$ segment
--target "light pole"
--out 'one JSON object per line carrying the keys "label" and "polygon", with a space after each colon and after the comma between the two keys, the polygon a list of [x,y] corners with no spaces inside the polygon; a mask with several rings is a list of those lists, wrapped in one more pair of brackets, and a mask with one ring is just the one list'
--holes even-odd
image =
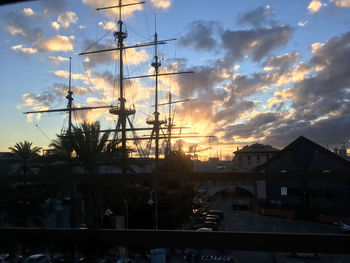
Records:
{"label": "light pole", "polygon": [[158,230],[158,220],[157,201],[158,203],[157,198],[157,191],[153,189],[152,189],[150,193],[150,198],[148,202],[148,203],[151,207],[154,203],[153,199],[152,198],[152,194],[154,191],[155,195],[155,229]]}
{"label": "light pole", "polygon": [[[124,203],[126,210],[125,220],[126,224],[125,228],[128,229],[128,205],[126,199],[122,200],[124,201]],[[128,249],[129,248],[125,247],[126,258],[127,262],[129,260],[128,255]]]}
{"label": "light pole", "polygon": [[126,199],[124,199],[124,203],[126,210],[126,229],[128,229],[128,205]]}

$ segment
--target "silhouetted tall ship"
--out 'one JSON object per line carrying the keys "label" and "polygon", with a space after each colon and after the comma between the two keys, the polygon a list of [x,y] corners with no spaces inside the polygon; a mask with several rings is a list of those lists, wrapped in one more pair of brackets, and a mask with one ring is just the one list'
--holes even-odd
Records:
{"label": "silhouetted tall ship", "polygon": [[[184,100],[172,101],[170,91],[168,103],[159,104],[158,100],[159,78],[164,76],[193,73],[192,71],[180,72],[159,72],[161,65],[158,55],[158,45],[163,45],[176,39],[159,40],[157,32],[155,32],[153,41],[151,42],[126,46],[124,42],[128,35],[124,30],[122,18],[122,13],[123,7],[146,4],[143,2],[139,2],[123,4],[121,0],[119,0],[119,4],[115,6],[97,8],[96,10],[118,9],[119,18],[117,24],[117,28],[113,35],[114,35],[117,46],[113,48],[89,51],[90,48],[79,54],[83,56],[100,53],[113,52],[118,52],[119,58],[119,97],[116,102],[116,105],[110,105],[91,107],[84,107],[76,108],[72,106],[73,96],[71,89],[71,61],[70,63],[69,88],[67,97],[68,103],[67,108],[50,110],[25,112],[25,114],[34,113],[57,112],[68,112],[68,125],[67,136],[71,136],[72,132],[72,112],[75,111],[109,108],[109,113],[116,116],[117,120],[115,129],[101,130],[101,132],[111,132],[112,136],[110,140],[120,151],[120,164],[123,173],[128,172],[131,161],[129,157],[130,148],[128,148],[127,141],[133,141],[140,157],[149,157],[152,151],[153,146],[155,165],[156,169],[159,168],[160,150],[160,141],[163,140],[165,146],[164,155],[165,159],[171,155],[172,151],[171,143],[172,139],[178,139],[198,137],[204,137],[188,133],[187,135],[179,133],[175,136],[173,130],[176,129],[181,131],[183,127],[176,127],[172,115],[171,105],[189,100]],[[153,114],[146,119],[146,123],[153,127],[134,127],[131,116],[135,115],[136,112],[135,107],[127,107],[125,95],[125,81],[140,78],[155,78],[154,110]],[[133,49],[154,46],[154,58],[151,65],[154,69],[154,74],[128,77],[124,77],[124,67],[123,52],[128,49]],[[168,118],[160,118],[159,106],[169,105]],[[150,131],[150,135],[142,136],[136,134],[141,131]],[[139,142],[146,139],[146,148]],[[213,136],[203,136],[207,138]]]}

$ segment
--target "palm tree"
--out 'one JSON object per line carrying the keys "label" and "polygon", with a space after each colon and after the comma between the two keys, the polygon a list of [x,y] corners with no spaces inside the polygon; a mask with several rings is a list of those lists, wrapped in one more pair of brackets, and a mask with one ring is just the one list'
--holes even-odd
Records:
{"label": "palm tree", "polygon": [[85,122],[80,124],[80,127],[73,127],[73,131],[72,135],[71,140],[72,147],[76,153],[77,156],[82,163],[86,170],[90,172],[90,173],[95,172],[96,168],[96,163],[97,155],[105,149],[110,133],[109,131],[105,132],[101,135],[100,128],[100,123],[96,122],[90,123]]}
{"label": "palm tree", "polygon": [[[99,154],[107,149],[107,142],[110,132],[100,133],[100,122],[89,123],[85,122],[79,125],[79,127],[72,127],[73,129],[71,133],[57,135],[57,137],[49,146],[53,148],[55,156],[62,157],[69,161],[70,171],[71,169],[73,159],[71,159],[72,154],[76,156],[86,170],[90,173],[96,172],[96,162]],[[86,206],[87,220],[90,225],[96,224],[98,221],[99,213],[97,213],[100,202],[96,199],[100,198],[99,190],[94,186],[89,185],[84,187],[80,186]],[[76,226],[75,215],[76,215],[75,202],[76,196],[74,182],[72,186],[71,197],[72,202],[71,205],[71,226]]]}
{"label": "palm tree", "polygon": [[[32,147],[32,143],[27,141],[15,143],[14,147],[9,147],[12,155],[19,159],[21,164],[20,167],[22,171],[23,175],[27,175],[29,168],[29,161],[38,156],[41,149],[40,147]],[[28,200],[29,197],[26,178],[25,176],[24,178],[22,186],[18,186],[16,190],[18,194],[16,202],[12,207],[18,208],[17,204],[20,206],[18,211],[20,211],[19,217],[22,225],[27,225],[28,215],[33,208],[31,208],[27,205],[31,203]]]}
{"label": "palm tree", "polygon": [[54,152],[54,155],[61,157],[65,159],[70,159],[73,149],[71,140],[71,136],[70,136],[67,134],[60,134],[62,135],[57,135],[57,138],[53,140],[49,146],[53,148]]}
{"label": "palm tree", "polygon": [[62,157],[66,159],[70,159],[72,153],[74,153],[82,163],[85,168],[90,172],[94,172],[96,167],[96,161],[97,155],[107,149],[107,142],[110,132],[106,132],[101,135],[100,128],[100,123],[96,122],[90,123],[84,122],[78,127],[73,126],[73,130],[71,134],[65,134],[57,135],[57,137],[50,145],[53,149],[56,156]]}
{"label": "palm tree", "polygon": [[20,160],[22,173],[27,176],[29,161],[35,157],[37,157],[41,149],[40,147],[32,147],[32,143],[27,141],[23,141],[25,142],[20,142],[15,144],[14,147],[9,147],[13,155],[14,155]]}

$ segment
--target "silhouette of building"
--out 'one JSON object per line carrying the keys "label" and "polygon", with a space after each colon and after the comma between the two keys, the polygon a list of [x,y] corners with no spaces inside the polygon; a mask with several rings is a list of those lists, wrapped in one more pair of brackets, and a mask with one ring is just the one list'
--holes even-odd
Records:
{"label": "silhouette of building", "polygon": [[[281,178],[292,175],[299,176],[298,180],[292,178],[287,180],[276,180],[267,182],[267,203],[274,208],[279,208],[293,210],[302,216],[309,218],[322,214],[326,215],[345,216],[350,216],[350,209],[349,205],[350,199],[349,184],[344,182],[343,178],[348,176],[350,169],[350,162],[329,150],[310,140],[302,136],[300,136],[269,160],[265,163],[257,167],[257,171],[269,173],[280,173]],[[314,178],[309,176],[317,175],[324,175],[324,180],[319,176]],[[331,181],[327,178],[332,177]]]}
{"label": "silhouette of building", "polygon": [[257,167],[257,170],[268,172],[334,172],[341,173],[350,171],[350,162],[338,155],[310,140],[302,136],[298,138],[275,155],[265,163]]}

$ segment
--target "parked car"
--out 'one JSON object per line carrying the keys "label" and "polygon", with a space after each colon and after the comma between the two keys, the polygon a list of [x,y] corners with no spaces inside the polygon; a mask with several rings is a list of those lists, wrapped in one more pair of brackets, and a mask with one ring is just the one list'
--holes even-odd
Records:
{"label": "parked car", "polygon": [[208,214],[210,213],[207,212],[203,212],[198,216],[200,217],[204,217]]}
{"label": "parked car", "polygon": [[206,221],[202,224],[206,227],[211,228],[215,231],[219,230],[218,229],[218,225],[214,222],[210,221]]}
{"label": "parked car", "polygon": [[193,227],[193,230],[197,230],[201,228],[210,228],[214,231],[217,231],[218,229],[217,225],[212,223],[206,223],[208,224],[202,223],[200,223],[202,224],[198,224]]}
{"label": "parked car", "polygon": [[21,255],[11,253],[8,253],[4,254],[0,254],[0,263],[14,263],[14,262],[18,263],[23,262],[23,259]]}
{"label": "parked car", "polygon": [[208,224],[210,224],[208,223],[217,225],[219,224],[214,220],[209,219],[205,219],[203,222],[203,223]]}
{"label": "parked car", "polygon": [[56,255],[51,258],[50,263],[69,263],[74,262],[71,259],[63,255]]}
{"label": "parked car", "polygon": [[0,263],[7,263],[11,262],[11,258],[10,254],[1,254],[0,257]]}
{"label": "parked car", "polygon": [[134,262],[133,259],[129,258],[124,258],[126,259],[120,259],[116,262],[119,263],[133,263]]}
{"label": "parked car", "polygon": [[341,232],[350,233],[350,222],[345,223],[343,222],[334,222],[335,225],[339,225],[341,230],[343,231]]}
{"label": "parked car", "polygon": [[208,214],[205,218],[205,220],[210,220],[214,221],[218,223],[220,222],[220,217],[219,217],[215,215]]}
{"label": "parked car", "polygon": [[217,219],[215,220],[219,222],[221,220],[220,216],[208,213],[204,214],[206,215],[202,215],[197,218],[201,220],[202,220],[206,218],[207,217],[211,217]]}
{"label": "parked car", "polygon": [[292,258],[299,258],[314,259],[318,259],[320,258],[320,254],[318,253],[306,253],[296,252],[292,252],[290,256]]}
{"label": "parked car", "polygon": [[24,263],[49,263],[49,256],[46,254],[36,254],[32,255],[28,257],[24,260]]}
{"label": "parked car", "polygon": [[211,214],[219,216],[221,220],[224,218],[224,212],[221,210],[209,210],[209,214]]}
{"label": "parked car", "polygon": [[200,228],[195,231],[198,231],[203,232],[201,231],[205,232],[212,231],[214,230],[211,228]]}

